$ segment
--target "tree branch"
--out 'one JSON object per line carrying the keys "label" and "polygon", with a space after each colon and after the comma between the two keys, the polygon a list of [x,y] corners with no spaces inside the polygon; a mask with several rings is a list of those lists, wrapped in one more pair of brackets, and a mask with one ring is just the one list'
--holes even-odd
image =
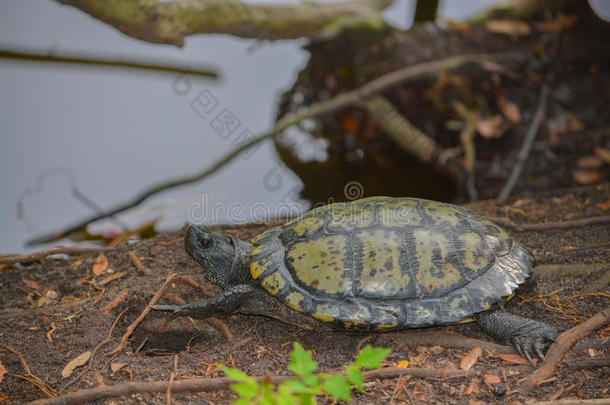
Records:
{"label": "tree branch", "polygon": [[301,37],[318,38],[332,37],[345,28],[358,27],[380,28],[385,25],[379,12],[392,2],[388,0],[356,0],[333,3],[300,2],[296,4],[280,5],[268,5],[250,4],[237,0],[180,0],[163,2],[156,0],[115,0],[111,1],[89,0],[55,0],[60,3],[74,7],[114,27],[126,35],[148,42],[183,46],[185,37],[191,35],[208,33],[223,33],[240,37],[267,40],[292,39]]}
{"label": "tree branch", "polygon": [[0,58],[28,61],[42,63],[51,63],[74,64],[102,67],[119,68],[146,70],[168,73],[188,74],[191,75],[207,77],[215,79],[219,76],[217,73],[211,70],[186,68],[181,66],[161,63],[162,62],[141,60],[139,61],[119,59],[101,58],[92,58],[85,55],[74,54],[61,56],[31,51],[27,52],[8,49],[0,49]]}
{"label": "tree branch", "polygon": [[[55,398],[31,401],[29,405],[70,405],[81,404],[105,398],[114,398],[135,393],[143,393],[166,392],[170,381],[154,381],[152,382],[133,382],[81,390]],[[438,370],[430,368],[411,368],[390,367],[362,372],[366,381],[377,379],[392,378],[409,375],[416,377],[439,379],[461,377],[470,377],[474,375],[473,371],[451,370]],[[170,384],[172,393],[213,391],[229,388],[227,387],[236,381],[228,378],[195,378],[191,379],[174,381]],[[295,378],[292,376],[274,376],[270,377],[259,377],[258,380],[267,380],[276,385],[289,378]]]}

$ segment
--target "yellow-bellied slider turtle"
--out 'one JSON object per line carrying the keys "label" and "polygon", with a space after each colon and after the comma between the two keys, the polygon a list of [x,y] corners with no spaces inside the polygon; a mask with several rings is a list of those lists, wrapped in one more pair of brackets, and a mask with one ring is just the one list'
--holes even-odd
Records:
{"label": "yellow-bellied slider turtle", "polygon": [[174,311],[174,315],[201,318],[237,312],[270,316],[292,323],[304,314],[338,329],[365,331],[384,331],[455,323],[473,317],[483,330],[502,343],[510,343],[529,358],[532,352],[541,356],[560,331],[554,326],[509,314],[502,309],[502,303],[530,276],[533,257],[529,251],[497,225],[463,208],[444,203],[408,198],[373,197],[346,203],[333,204],[315,209],[280,227],[271,228],[247,243],[232,236],[214,233],[202,226],[192,226],[186,231],[185,248],[203,267],[205,278],[223,287],[224,295],[201,302],[181,306],[159,305],[155,309]]}

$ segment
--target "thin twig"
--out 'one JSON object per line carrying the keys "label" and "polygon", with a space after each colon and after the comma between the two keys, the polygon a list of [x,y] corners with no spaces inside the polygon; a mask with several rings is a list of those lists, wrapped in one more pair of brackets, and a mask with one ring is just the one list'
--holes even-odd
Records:
{"label": "thin twig", "polygon": [[488,60],[508,59],[515,60],[519,59],[519,55],[512,53],[503,53],[501,54],[474,54],[460,55],[409,66],[392,72],[378,78],[354,90],[339,95],[327,101],[321,102],[287,115],[277,121],[274,127],[270,130],[252,138],[233,149],[206,168],[193,174],[163,182],[144,190],[130,201],[116,206],[102,213],[83,220],[60,231],[36,237],[28,241],[28,245],[46,243],[51,240],[60,239],[85,228],[88,224],[133,208],[157,193],[173,188],[199,181],[211,175],[245,151],[270,138],[305,119],[333,113],[338,110],[351,106],[360,105],[362,101],[384,91],[397,86],[407,81],[448,69],[454,69],[469,63],[478,63]]}
{"label": "thin twig", "polygon": [[159,289],[155,294],[148,304],[137,318],[128,327],[126,331],[122,337],[120,344],[107,354],[111,355],[115,354],[124,349],[130,336],[135,330],[140,323],[147,315],[152,309],[152,306],[156,304],[170,286],[173,281],[180,276],[176,273],[171,273],[167,278],[163,285]]}
{"label": "thin twig", "polygon": [[175,354],[173,360],[173,369],[170,375],[170,378],[167,386],[166,395],[166,405],[171,405],[172,402],[171,397],[171,393],[172,385],[177,374],[178,364],[178,354]]}
{"label": "thin twig", "polygon": [[69,382],[65,384],[61,387],[60,392],[62,392],[79,380],[83,375],[92,369],[93,361],[98,350],[104,345],[108,343],[112,340],[112,333],[115,327],[119,320],[129,308],[125,308],[122,312],[117,315],[110,328],[105,339],[96,346],[93,350],[89,359],[87,363],[87,367],[82,371],[73,379]]}
{"label": "thin twig", "polygon": [[80,247],[74,246],[72,247],[58,247],[40,251],[26,255],[17,255],[0,257],[0,265],[8,265],[18,263],[29,263],[37,261],[51,255],[63,254],[71,256],[94,254],[98,254],[103,253],[108,250],[107,248],[87,247]]}
{"label": "thin twig", "polygon": [[577,339],[588,334],[594,330],[607,324],[610,320],[610,306],[604,310],[578,325],[559,335],[554,343],[550,347],[542,364],[535,372],[530,375],[521,388],[523,392],[527,392],[546,380],[554,373],[555,369],[567,351],[574,343]]}
{"label": "thin twig", "polygon": [[516,183],[520,176],[532,146],[541,123],[544,118],[546,112],[548,97],[550,90],[550,85],[554,74],[550,73],[542,87],[536,110],[529,128],[526,134],[521,148],[517,157],[517,161],[514,166],[510,176],[504,187],[498,196],[498,200],[503,201],[510,195]]}
{"label": "thin twig", "polygon": [[[72,405],[90,402],[105,398],[113,398],[138,393],[160,393],[166,392],[170,381],[155,381],[153,382],[133,382],[81,390],[48,400],[44,399],[30,402],[29,405]],[[450,370],[440,370],[428,368],[410,368],[391,367],[362,372],[365,380],[393,378],[403,375],[410,375],[415,377],[439,379],[462,377],[470,377],[474,375],[472,371]],[[186,380],[172,381],[172,393],[213,391],[225,389],[235,381],[228,378],[196,378]],[[269,381],[273,384],[277,384],[293,376],[274,376],[270,378],[266,376],[257,379]]]}
{"label": "thin twig", "polygon": [[109,68],[134,69],[139,71],[144,70],[166,73],[179,74],[185,74],[210,78],[214,79],[218,78],[218,74],[212,70],[196,69],[187,68],[177,65],[171,65],[163,62],[141,60],[141,61],[126,60],[119,58],[93,58],[86,55],[73,54],[60,56],[48,53],[34,52],[36,51],[25,52],[21,50],[0,49],[0,58],[7,59],[29,61],[39,63],[48,63],[71,64]]}

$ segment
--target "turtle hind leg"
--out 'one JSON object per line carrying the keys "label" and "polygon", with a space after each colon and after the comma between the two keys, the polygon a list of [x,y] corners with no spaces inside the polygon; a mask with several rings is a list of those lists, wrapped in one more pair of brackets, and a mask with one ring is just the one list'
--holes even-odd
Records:
{"label": "turtle hind leg", "polygon": [[533,355],[537,355],[543,360],[545,351],[560,333],[560,329],[552,325],[545,323],[522,317],[505,312],[503,308],[496,308],[491,310],[479,313],[475,315],[475,319],[480,328],[486,333],[492,336],[497,341],[502,344],[511,344],[521,354],[531,361]]}
{"label": "turtle hind leg", "polygon": [[184,316],[200,319],[204,319],[215,316],[224,316],[229,315],[235,312],[249,301],[249,298],[257,291],[254,286],[246,284],[240,284],[227,289],[222,295],[209,299],[198,302],[186,304],[181,306],[171,305],[156,305],[151,308],[157,310],[173,312],[169,320]]}

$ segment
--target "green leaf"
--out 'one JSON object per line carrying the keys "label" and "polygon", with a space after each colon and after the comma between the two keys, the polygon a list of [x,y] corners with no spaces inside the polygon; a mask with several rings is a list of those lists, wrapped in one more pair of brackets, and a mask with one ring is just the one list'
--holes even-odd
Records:
{"label": "green leaf", "polygon": [[354,363],[364,368],[370,369],[381,368],[381,361],[385,360],[387,356],[391,353],[391,349],[387,348],[374,348],[370,345],[366,345],[360,352],[357,356]]}
{"label": "green leaf", "polygon": [[327,393],[337,400],[342,399],[346,401],[351,401],[351,386],[343,376],[337,375],[331,375],[325,382],[324,386]]}
{"label": "green leaf", "polygon": [[315,405],[315,397],[310,394],[301,394],[299,395],[300,401],[300,405]]}
{"label": "green leaf", "polygon": [[230,368],[220,364],[220,367],[227,377],[235,380],[239,382],[243,382],[252,383],[256,384],[257,383],[256,379],[250,376],[238,369],[234,368]]}
{"label": "green leaf", "polygon": [[285,393],[281,394],[277,394],[276,401],[277,405],[293,405],[298,403],[298,397],[294,395]]}
{"label": "green leaf", "polygon": [[241,383],[230,384],[230,388],[238,394],[242,398],[247,399],[251,399],[255,397],[259,392],[259,387],[256,383],[252,384],[252,383],[241,382]]}
{"label": "green leaf", "polygon": [[294,342],[294,348],[290,355],[291,360],[287,367],[287,369],[300,376],[310,375],[317,369],[318,363],[312,359],[312,352],[309,350],[305,350],[298,342]]}
{"label": "green leaf", "polygon": [[320,385],[321,381],[321,377],[318,375],[305,375],[307,376],[303,376],[302,381],[303,379],[304,384],[310,387],[315,387]]}
{"label": "green leaf", "polygon": [[362,392],[364,389],[363,382],[364,384],[364,378],[360,370],[360,367],[356,365],[351,365],[346,368],[346,374],[348,379],[350,383],[358,388]]}
{"label": "green leaf", "polygon": [[299,380],[295,379],[287,379],[280,384],[284,385],[289,388],[292,393],[309,393],[311,392],[310,388],[303,384],[303,382]]}

